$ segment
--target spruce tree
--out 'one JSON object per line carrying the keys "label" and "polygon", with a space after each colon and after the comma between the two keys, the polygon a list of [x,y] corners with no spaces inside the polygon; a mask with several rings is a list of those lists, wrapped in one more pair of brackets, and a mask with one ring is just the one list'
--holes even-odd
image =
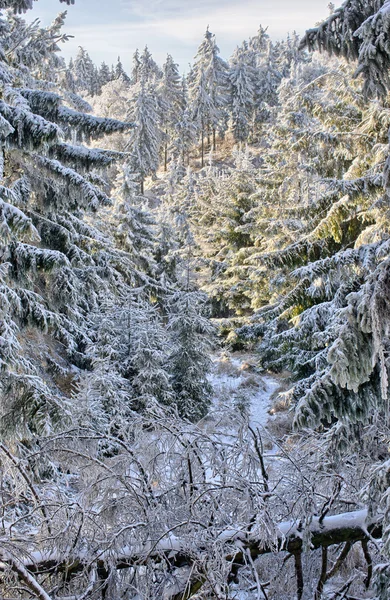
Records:
{"label": "spruce tree", "polygon": [[119,55],[115,67],[115,79],[119,79],[121,78],[123,79],[125,83],[130,83],[130,79],[124,69],[121,61]]}
{"label": "spruce tree", "polygon": [[95,89],[96,74],[95,72],[94,65],[88,53],[84,48],[80,46],[73,64],[74,76],[77,91],[84,91],[91,95],[94,95]]}
{"label": "spruce tree", "polygon": [[167,368],[170,374],[170,381],[174,395],[174,400],[180,416],[195,422],[206,416],[210,404],[212,388],[207,378],[211,368],[210,352],[212,347],[212,336],[214,329],[205,314],[207,300],[204,294],[194,291],[181,291],[174,294],[170,301],[168,327],[172,349],[167,362]]}
{"label": "spruce tree", "polygon": [[228,65],[219,55],[219,49],[216,43],[214,35],[207,29],[202,43],[199,47],[193,66],[189,75],[189,84],[190,100],[193,112],[193,116],[200,129],[202,148],[202,166],[204,166],[204,151],[203,147],[205,134],[207,137],[208,145],[211,149],[211,134],[213,139],[212,148],[216,150],[216,132],[219,127],[223,131],[226,113],[225,108],[228,102],[229,89],[228,70]]}
{"label": "spruce tree", "polygon": [[[162,77],[162,73],[160,68],[154,60],[147,46],[145,46],[144,50],[139,59],[139,80],[146,84],[155,84]],[[134,68],[136,64],[138,57],[134,55]]]}
{"label": "spruce tree", "polygon": [[111,81],[111,77],[110,70],[107,64],[103,61],[101,64],[99,71],[99,83],[101,89],[104,85],[105,85]]}
{"label": "spruce tree", "polygon": [[231,66],[229,76],[231,91],[230,108],[232,116],[232,128],[234,137],[237,142],[243,142],[248,139],[251,120],[254,107],[254,69],[247,60],[247,55],[241,48],[237,50],[231,61]]}
{"label": "spruce tree", "polygon": [[161,126],[164,136],[164,170],[167,171],[168,159],[168,149],[174,135],[175,127],[179,120],[183,109],[184,109],[183,103],[182,80],[179,74],[178,66],[173,60],[172,56],[168,55],[166,61],[163,66],[163,75],[159,87],[160,108],[161,120]]}
{"label": "spruce tree", "polygon": [[[86,352],[91,333],[88,315],[97,308],[101,294],[125,283],[122,260],[108,244],[107,239],[83,218],[111,200],[92,177],[91,168],[104,168],[117,158],[116,154],[82,146],[80,142],[99,138],[112,132],[127,131],[133,125],[119,121],[98,118],[75,110],[66,105],[67,95],[45,90],[47,84],[34,76],[43,72],[42,63],[53,64],[53,56],[60,48],[52,41],[61,39],[59,32],[53,37],[53,26],[39,30],[38,35],[21,18],[1,17],[3,51],[1,65],[6,83],[1,103],[3,152],[2,174],[3,192],[2,208],[4,240],[1,271],[3,302],[3,332],[5,343],[2,348],[1,401],[2,432],[6,432],[13,420],[22,435],[49,429],[55,416],[67,417],[70,390],[64,385],[67,377],[72,380],[72,369],[88,367],[89,362]],[[24,39],[24,44],[14,45],[17,39]],[[63,23],[57,20],[54,27],[58,29]]]}
{"label": "spruce tree", "polygon": [[131,171],[138,175],[140,184],[140,194],[144,195],[144,186],[145,178],[150,175],[155,175],[159,165],[159,152],[161,140],[161,133],[158,126],[158,108],[156,95],[153,88],[145,84],[142,79],[141,88],[135,102],[134,119],[136,126],[132,133],[129,143],[131,154],[129,163]]}
{"label": "spruce tree", "polygon": [[137,48],[133,56],[132,70],[131,73],[131,81],[132,85],[134,85],[138,83],[140,79],[140,71],[141,61],[139,51]]}

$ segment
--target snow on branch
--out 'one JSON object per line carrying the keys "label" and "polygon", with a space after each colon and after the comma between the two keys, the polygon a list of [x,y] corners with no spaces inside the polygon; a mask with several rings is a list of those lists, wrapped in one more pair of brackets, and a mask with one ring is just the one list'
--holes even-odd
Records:
{"label": "snow on branch", "polygon": [[[10,8],[14,10],[14,12],[20,14],[32,9],[33,7],[33,0],[0,0],[0,9],[6,9]],[[68,5],[73,5],[75,2],[75,0],[59,0],[59,1]]]}
{"label": "snow on branch", "polygon": [[51,160],[43,156],[34,155],[34,163],[39,165],[42,169],[46,170],[51,177],[57,179],[58,182],[63,183],[67,186],[71,186],[76,194],[77,200],[83,205],[88,204],[88,206],[94,210],[100,205],[109,205],[111,202],[108,196],[95,186],[90,183],[83,177],[73,169],[65,167],[57,160]]}
{"label": "snow on branch", "polygon": [[307,47],[310,51],[317,50],[324,51],[337,56],[342,56],[349,60],[358,61],[358,66],[355,75],[363,74],[365,83],[364,90],[366,96],[385,96],[390,87],[390,79],[388,75],[388,70],[390,62],[389,39],[390,0],[346,0],[341,7],[316,28],[308,30],[301,43],[301,49]]}
{"label": "snow on branch", "polygon": [[83,146],[76,146],[63,143],[61,144],[57,144],[50,147],[49,154],[61,162],[72,165],[75,169],[81,167],[88,170],[92,167],[105,167],[110,165],[117,160],[124,158],[126,154],[121,152],[94,148],[87,148]]}

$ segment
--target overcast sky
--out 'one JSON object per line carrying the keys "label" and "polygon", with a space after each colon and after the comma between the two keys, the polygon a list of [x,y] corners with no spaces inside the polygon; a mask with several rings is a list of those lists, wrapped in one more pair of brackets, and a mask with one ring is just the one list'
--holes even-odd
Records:
{"label": "overcast sky", "polygon": [[[130,70],[132,54],[137,47],[141,49],[147,44],[157,62],[162,63],[169,52],[184,72],[192,59],[208,24],[215,35],[223,57],[228,59],[236,45],[256,33],[259,25],[267,26],[272,39],[281,39],[289,32],[296,31],[300,34],[328,15],[329,0],[108,0],[75,0],[75,5],[67,7],[68,15],[64,31],[76,37],[64,46],[64,55],[68,58],[76,54],[78,45],[84,46],[96,63],[105,62],[114,64],[119,54],[126,69]],[[55,0],[39,0],[29,15],[29,19],[39,17],[43,24],[48,24],[64,6]]]}

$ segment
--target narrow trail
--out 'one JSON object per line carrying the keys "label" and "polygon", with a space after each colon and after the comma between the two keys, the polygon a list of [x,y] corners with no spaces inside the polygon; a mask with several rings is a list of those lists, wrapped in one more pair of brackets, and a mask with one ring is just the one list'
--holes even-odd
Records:
{"label": "narrow trail", "polygon": [[269,411],[272,405],[272,398],[274,394],[280,387],[280,381],[269,375],[261,375],[256,368],[256,355],[239,353],[229,355],[222,353],[214,357],[214,369],[209,379],[214,389],[214,406],[223,405],[245,411],[248,415],[250,424],[255,427],[265,428],[270,415]]}

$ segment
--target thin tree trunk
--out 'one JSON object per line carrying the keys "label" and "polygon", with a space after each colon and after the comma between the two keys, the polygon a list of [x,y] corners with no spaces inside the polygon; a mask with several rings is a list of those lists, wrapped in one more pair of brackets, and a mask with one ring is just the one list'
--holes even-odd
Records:
{"label": "thin tree trunk", "polygon": [[204,165],[204,127],[202,122],[202,130],[201,134],[202,138],[201,145],[201,166],[203,169]]}
{"label": "thin tree trunk", "polygon": [[[165,173],[167,171],[168,155],[168,141],[165,142],[164,157],[164,169]],[[168,134],[167,130],[166,129],[165,131],[166,139]]]}
{"label": "thin tree trunk", "polygon": [[216,131],[214,127],[213,130],[213,151],[216,151]]}
{"label": "thin tree trunk", "polygon": [[303,571],[302,560],[302,552],[300,549],[299,551],[295,553],[295,568],[297,584],[297,599],[300,600],[302,599],[304,587]]}
{"label": "thin tree trunk", "polygon": [[327,576],[328,554],[328,550],[325,545],[322,549],[322,555],[321,572],[316,591],[314,596],[314,600],[321,600],[323,592],[324,586],[327,580]]}
{"label": "thin tree trunk", "polygon": [[140,189],[141,195],[144,195],[144,179],[143,177],[141,178]]}

